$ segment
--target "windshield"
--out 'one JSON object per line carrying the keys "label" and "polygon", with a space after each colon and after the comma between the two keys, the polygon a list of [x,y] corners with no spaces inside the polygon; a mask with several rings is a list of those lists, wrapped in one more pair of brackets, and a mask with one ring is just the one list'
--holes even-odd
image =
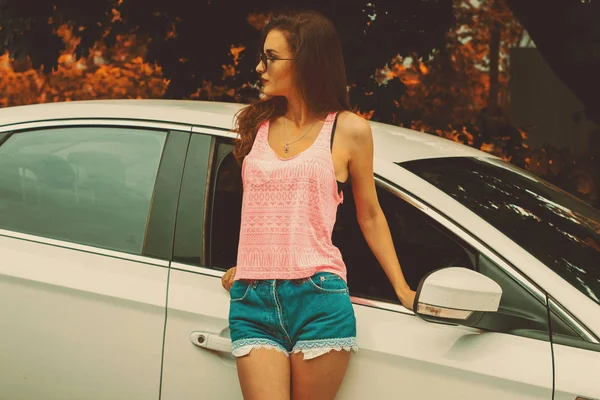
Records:
{"label": "windshield", "polygon": [[498,159],[458,157],[409,161],[398,164],[434,185],[467,207],[516,242],[590,298],[600,305],[600,211],[556,187],[512,165]]}

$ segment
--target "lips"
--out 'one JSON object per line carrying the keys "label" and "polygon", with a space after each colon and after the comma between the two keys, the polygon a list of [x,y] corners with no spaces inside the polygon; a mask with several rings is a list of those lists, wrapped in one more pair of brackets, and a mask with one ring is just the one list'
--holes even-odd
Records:
{"label": "lips", "polygon": [[265,79],[263,79],[261,77],[261,82],[263,85],[267,83],[269,81]]}

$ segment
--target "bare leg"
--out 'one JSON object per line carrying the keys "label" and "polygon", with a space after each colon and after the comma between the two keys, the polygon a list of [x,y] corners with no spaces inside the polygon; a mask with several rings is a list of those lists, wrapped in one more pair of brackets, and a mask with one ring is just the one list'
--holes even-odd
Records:
{"label": "bare leg", "polygon": [[351,352],[343,350],[339,351],[333,350],[328,353],[324,354],[313,359],[304,360],[301,352],[291,354],[292,388],[292,400],[333,400],[335,397],[342,383],[350,358]]}
{"label": "bare leg", "polygon": [[236,358],[238,375],[244,399],[247,400],[290,400],[290,359],[283,353],[273,349],[258,348],[253,350],[247,355]]}

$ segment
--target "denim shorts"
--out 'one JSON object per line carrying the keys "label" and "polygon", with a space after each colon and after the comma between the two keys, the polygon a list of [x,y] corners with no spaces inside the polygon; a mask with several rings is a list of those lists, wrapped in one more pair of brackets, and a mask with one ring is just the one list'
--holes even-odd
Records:
{"label": "denim shorts", "polygon": [[292,352],[302,352],[305,360],[317,357],[332,350],[357,351],[356,334],[356,321],[346,282],[338,275],[328,272],[319,272],[308,278],[285,280],[274,279],[258,280],[236,280],[230,289],[229,324],[232,343],[232,354],[236,357],[247,355],[254,348],[269,348],[281,351],[288,356]]}

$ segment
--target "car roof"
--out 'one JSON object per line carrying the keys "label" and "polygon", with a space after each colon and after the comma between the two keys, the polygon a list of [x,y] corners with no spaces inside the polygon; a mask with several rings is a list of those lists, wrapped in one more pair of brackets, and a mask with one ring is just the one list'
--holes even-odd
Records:
{"label": "car roof", "polygon": [[[0,108],[0,127],[30,122],[54,121],[64,119],[122,119],[164,122],[200,126],[208,126],[229,131],[234,124],[236,112],[242,108],[245,104],[187,100],[124,100],[94,100],[48,103]],[[376,158],[391,162],[401,162],[419,159],[450,157],[494,157],[489,154],[450,140],[433,135],[396,126],[371,121]]]}

